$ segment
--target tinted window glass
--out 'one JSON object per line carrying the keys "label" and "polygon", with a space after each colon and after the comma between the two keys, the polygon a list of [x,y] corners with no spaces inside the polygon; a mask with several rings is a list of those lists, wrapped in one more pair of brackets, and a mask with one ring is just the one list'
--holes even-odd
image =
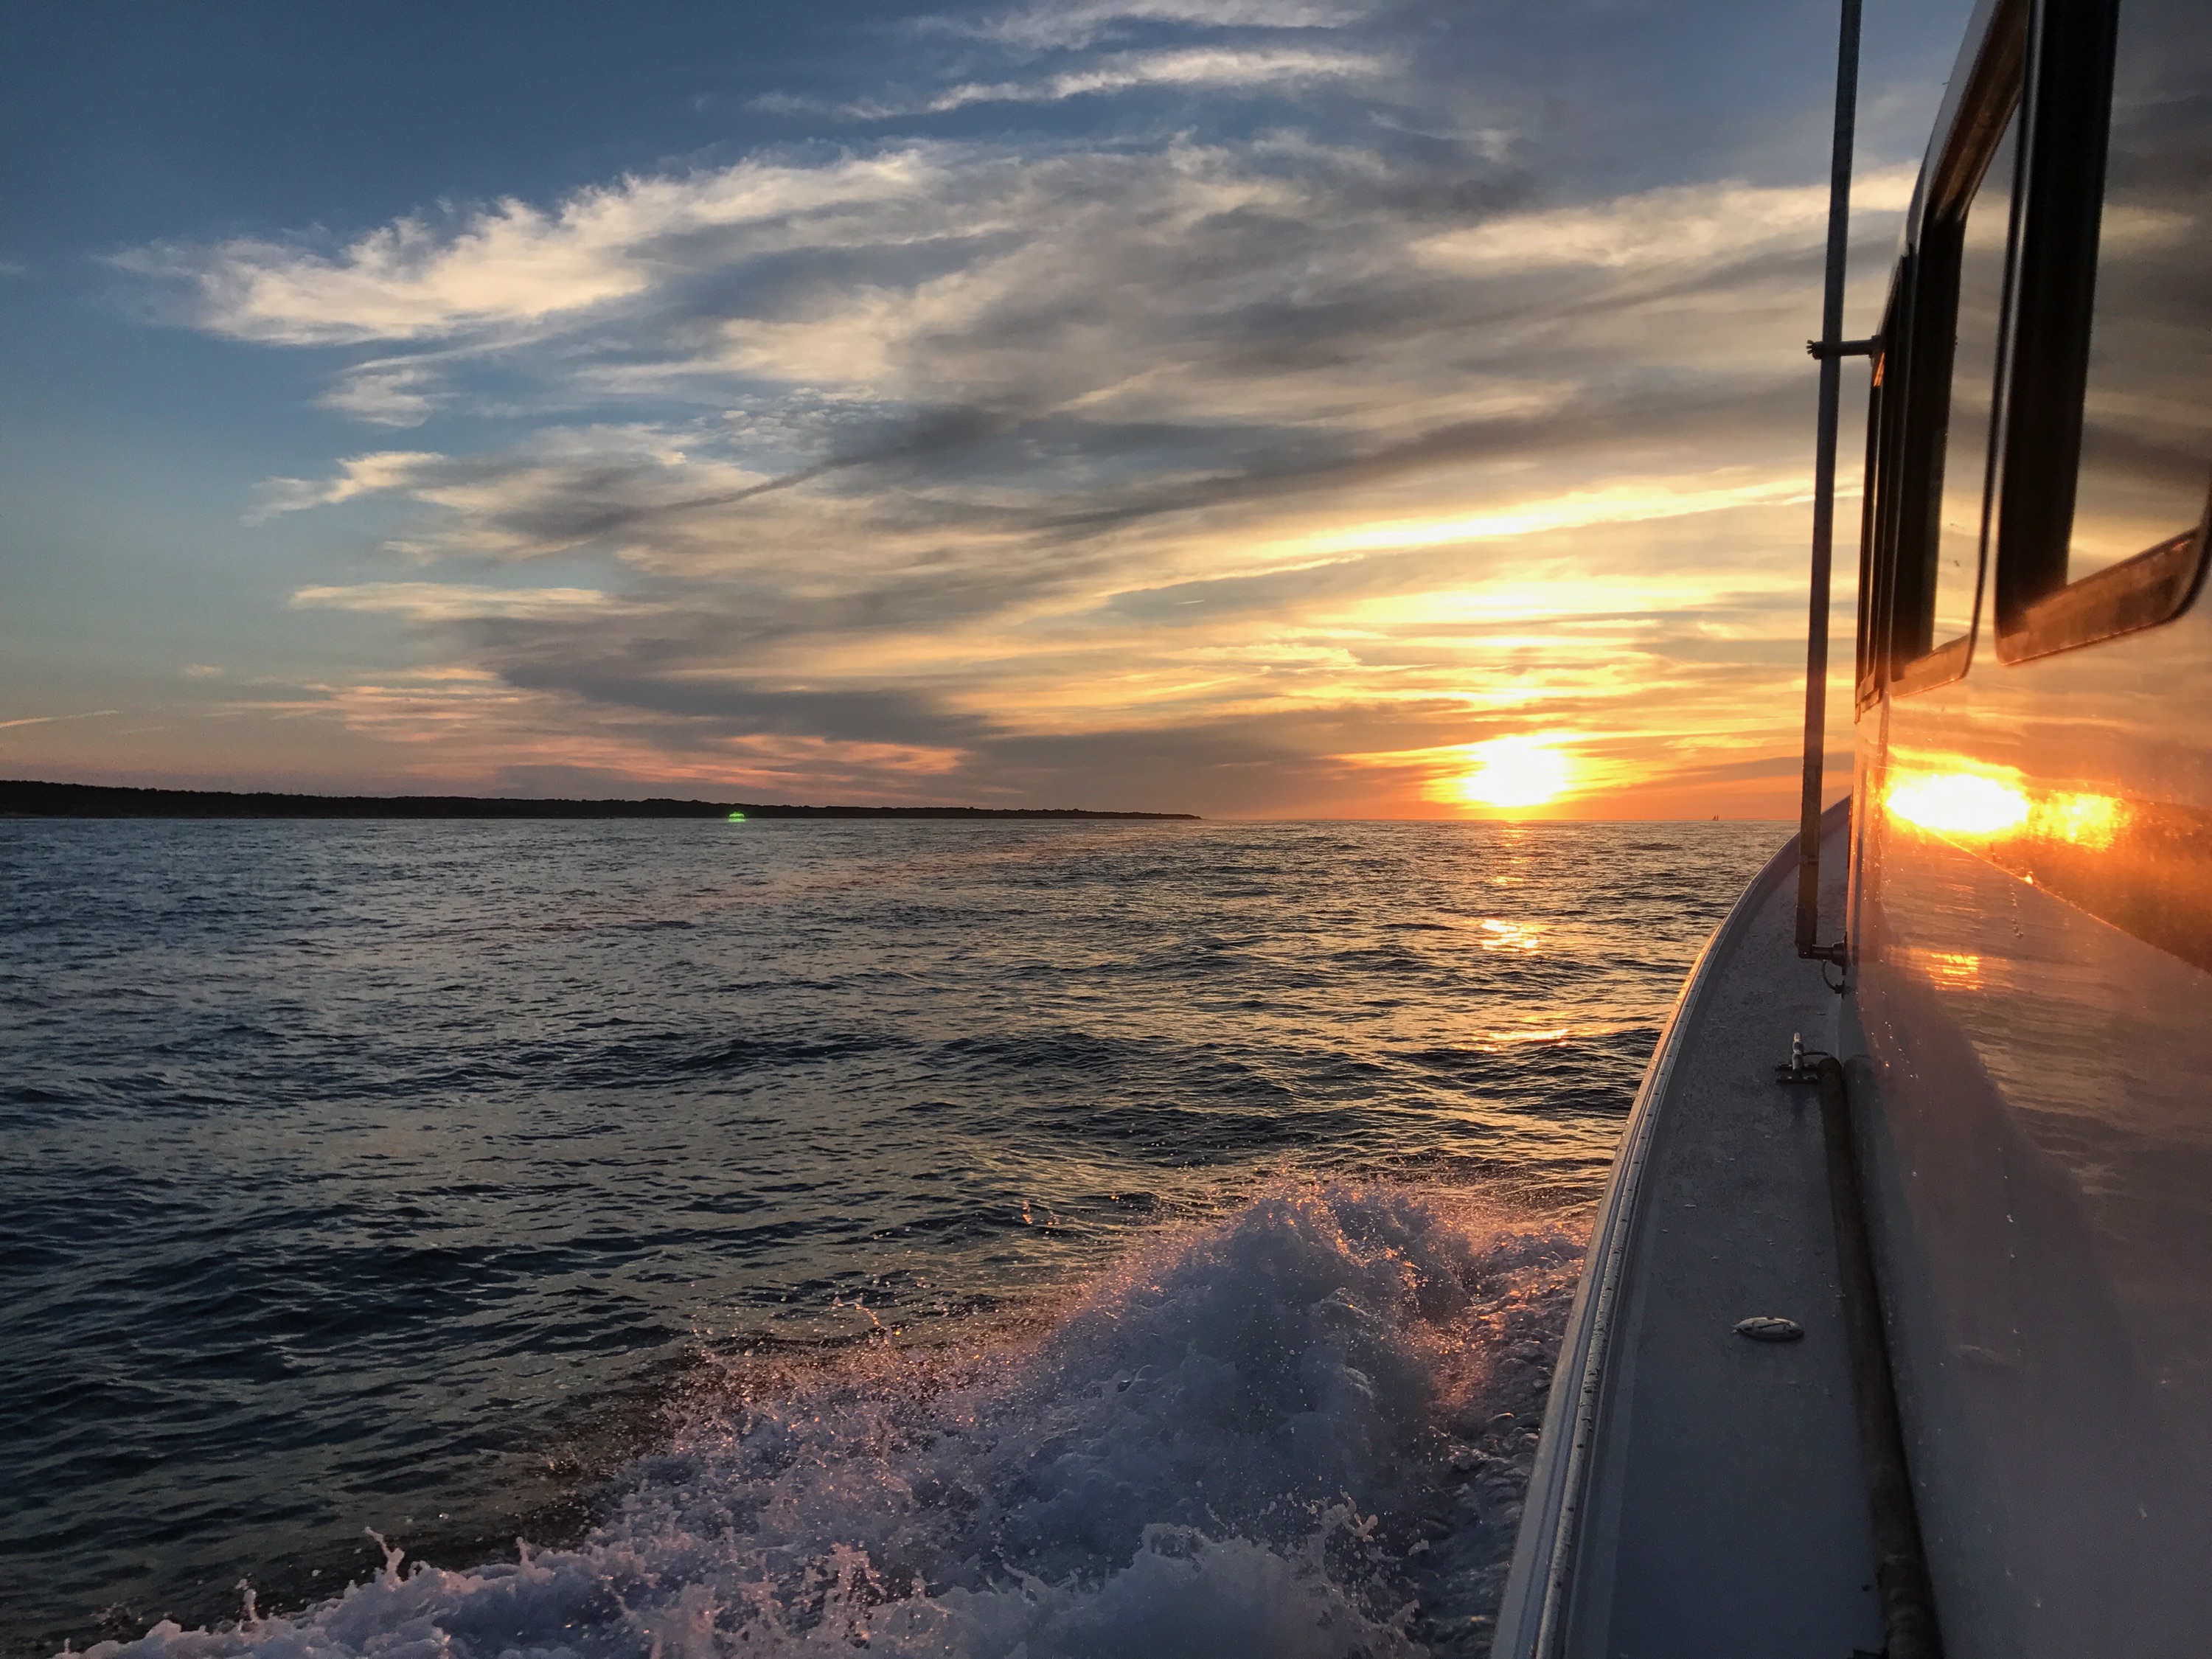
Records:
{"label": "tinted window glass", "polygon": [[2066,575],[2071,581],[2192,530],[2203,515],[2212,463],[2212,33],[2203,0],[2124,0],[2119,10],[2109,144],[2100,221],[2081,451]]}
{"label": "tinted window glass", "polygon": [[1942,464],[1939,523],[1934,574],[1933,643],[1941,644],[1967,634],[1972,625],[1984,530],[1995,388],[1997,382],[2019,119],[2016,112],[2000,140],[1969,207],[1963,231],[1948,411]]}

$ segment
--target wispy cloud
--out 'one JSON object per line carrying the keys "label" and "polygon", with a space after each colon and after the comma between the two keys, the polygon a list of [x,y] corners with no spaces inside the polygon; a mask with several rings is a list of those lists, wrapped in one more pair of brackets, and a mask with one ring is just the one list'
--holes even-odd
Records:
{"label": "wispy cloud", "polygon": [[1311,29],[1339,27],[1374,10],[1373,0],[1069,0],[1069,3],[1032,5],[980,20],[931,19],[935,27],[1027,49],[1081,48],[1133,25],[1180,24],[1210,29]]}
{"label": "wispy cloud", "polygon": [[101,709],[66,714],[23,717],[0,721],[0,730],[116,715],[122,712],[115,709]]}
{"label": "wispy cloud", "polygon": [[[1417,257],[1473,275],[1595,268],[1648,272],[1745,260],[1771,247],[1798,248],[1826,223],[1827,185],[1755,186],[1739,180],[1657,189],[1605,202],[1499,216],[1481,224],[1444,231],[1415,244]],[[1863,173],[1854,183],[1854,206],[1860,213],[1900,214],[1909,204],[1917,168],[1894,166]]]}
{"label": "wispy cloud", "polygon": [[421,623],[453,623],[488,619],[530,621],[572,618],[582,613],[606,614],[626,609],[617,599],[600,590],[569,587],[512,589],[430,582],[376,582],[343,586],[309,586],[295,590],[289,603],[295,608],[318,608],[391,615]]}
{"label": "wispy cloud", "polygon": [[426,365],[377,363],[350,369],[317,401],[321,406],[378,425],[404,428],[422,424],[446,398],[439,393],[436,373]]}
{"label": "wispy cloud", "polygon": [[766,94],[755,101],[759,107],[781,112],[823,112],[872,123],[923,114],[941,114],[981,104],[1051,104],[1078,98],[1107,96],[1151,88],[1169,88],[1214,94],[1298,88],[1318,82],[1371,79],[1385,73],[1385,61],[1372,53],[1315,47],[1207,46],[1106,55],[1082,66],[1030,79],[967,81],[902,100],[875,99],[839,104],[786,94]]}
{"label": "wispy cloud", "polygon": [[115,256],[119,268],[169,286],[182,319],[229,337],[299,345],[440,338],[468,330],[531,324],[628,299],[687,265],[724,264],[789,249],[836,244],[844,216],[895,207],[925,190],[932,164],[921,150],[811,167],[748,162],[707,174],[632,179],[580,191],[550,212],[514,199],[442,220],[406,217],[337,248],[243,238],[210,246],[163,242]]}
{"label": "wispy cloud", "polygon": [[[294,580],[289,605],[377,619],[446,656],[456,678],[371,674],[322,690],[315,708],[444,777],[512,763],[886,799],[1146,799],[1185,780],[1212,811],[1419,802],[1473,743],[1534,727],[1572,734],[1595,777],[1713,778],[1787,726],[1797,657],[1809,369],[1826,191],[1814,167],[1778,180],[1737,156],[1712,176],[1576,188],[1533,161],[1510,93],[1425,82],[1418,40],[1361,6],[1130,2],[1011,12],[944,29],[959,71],[916,76],[915,112],[1157,88],[1275,88],[1332,110],[1328,120],[951,140],[908,137],[605,181],[556,198],[410,216],[336,242],[276,235],[143,248],[122,258],[196,328],[235,340],[356,349],[323,404],[410,437],[259,486],[248,523],[331,512],[412,571],[387,580]],[[1911,174],[1880,167],[1860,181],[1862,244],[1893,234]]]}
{"label": "wispy cloud", "polygon": [[1353,525],[1314,535],[1285,551],[1323,554],[1459,544],[1609,524],[1639,524],[1748,506],[1795,503],[1811,500],[1808,477],[1765,477],[1748,482],[1686,488],[1680,476],[1564,492],[1504,512],[1441,519],[1422,519]]}
{"label": "wispy cloud", "polygon": [[399,488],[421,471],[444,459],[436,454],[404,452],[381,452],[345,460],[337,477],[319,482],[288,477],[268,478],[256,488],[255,499],[243,520],[249,526],[262,524],[284,514],[339,503],[361,496]]}

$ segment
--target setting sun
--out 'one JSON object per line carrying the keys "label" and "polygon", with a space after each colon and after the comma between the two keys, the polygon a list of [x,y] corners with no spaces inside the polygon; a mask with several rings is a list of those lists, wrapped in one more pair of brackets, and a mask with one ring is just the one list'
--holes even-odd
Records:
{"label": "setting sun", "polygon": [[1569,788],[1572,770],[1567,756],[1556,746],[1535,737],[1507,737],[1474,745],[1470,751],[1479,763],[1456,782],[1455,793],[1469,805],[1510,808],[1539,805],[1549,802]]}

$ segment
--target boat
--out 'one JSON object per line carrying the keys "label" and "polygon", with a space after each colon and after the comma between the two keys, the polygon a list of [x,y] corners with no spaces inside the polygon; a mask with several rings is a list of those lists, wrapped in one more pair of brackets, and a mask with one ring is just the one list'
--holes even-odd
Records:
{"label": "boat", "polygon": [[[2212,611],[2203,602],[2212,425],[2212,18],[2196,0],[1984,0],[1972,15],[1933,129],[1875,337],[1840,337],[1858,21],[1844,0],[1820,376],[1802,824],[1717,931],[1685,984],[1628,1118],[1559,1359],[1492,1648],[1498,1659],[1663,1659],[1667,1656],[2160,1656],[2212,1651]],[[1822,809],[1829,563],[1840,374],[1869,373],[1849,797]]]}

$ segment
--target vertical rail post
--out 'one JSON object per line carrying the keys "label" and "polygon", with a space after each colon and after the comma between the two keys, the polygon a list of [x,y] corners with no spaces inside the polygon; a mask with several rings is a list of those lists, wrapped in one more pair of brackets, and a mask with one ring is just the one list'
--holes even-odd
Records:
{"label": "vertical rail post", "polygon": [[1800,859],[1796,940],[1800,957],[1830,957],[1819,941],[1820,823],[1822,804],[1830,599],[1841,361],[1847,344],[1841,339],[1854,138],[1862,0],[1842,0],[1821,331],[1812,352],[1819,362],[1819,384],[1801,816]]}

